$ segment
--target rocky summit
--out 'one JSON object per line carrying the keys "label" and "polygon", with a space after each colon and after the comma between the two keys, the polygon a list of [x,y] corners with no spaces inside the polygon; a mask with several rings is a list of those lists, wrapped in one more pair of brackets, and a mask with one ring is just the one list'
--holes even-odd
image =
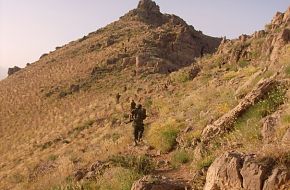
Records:
{"label": "rocky summit", "polygon": [[[22,68],[16,67],[9,69],[9,76],[0,81],[0,189],[12,190],[82,190],[182,190],[186,189],[223,190],[290,190],[290,100],[290,7],[283,13],[278,12],[265,28],[250,34],[242,34],[239,38],[230,40],[207,36],[177,16],[161,13],[158,5],[150,0],[141,0],[137,7],[107,26],[40,56],[39,60]],[[143,109],[132,113],[143,113],[144,125],[144,137],[134,144],[132,123],[131,104],[132,99],[146,109],[146,120]]]}

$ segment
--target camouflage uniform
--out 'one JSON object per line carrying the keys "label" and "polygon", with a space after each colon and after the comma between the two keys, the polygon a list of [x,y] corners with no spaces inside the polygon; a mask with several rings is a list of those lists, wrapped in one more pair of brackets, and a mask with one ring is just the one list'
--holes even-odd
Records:
{"label": "camouflage uniform", "polygon": [[132,111],[133,122],[132,125],[134,129],[134,140],[136,144],[138,140],[139,141],[140,141],[143,135],[144,129],[144,125],[143,120],[146,119],[146,109],[142,108],[141,104],[140,106],[139,104],[138,107]]}

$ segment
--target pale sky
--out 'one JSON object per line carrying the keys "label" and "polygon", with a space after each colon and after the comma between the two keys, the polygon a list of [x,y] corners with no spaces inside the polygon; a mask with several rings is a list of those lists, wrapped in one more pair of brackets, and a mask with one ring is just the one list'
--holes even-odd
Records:
{"label": "pale sky", "polygon": [[[110,23],[137,6],[139,0],[34,0],[0,0],[0,79],[2,70],[16,65],[22,67],[31,62],[37,61],[42,54],[54,50],[56,46],[60,46],[77,39]],[[238,37],[241,33],[250,34],[257,30],[263,29],[265,24],[270,22],[271,19],[277,11],[285,11],[290,4],[290,0],[156,0],[157,4],[161,7],[161,12],[178,15],[185,20],[188,24],[192,25],[197,29],[208,35],[219,37],[224,36],[232,38]]]}

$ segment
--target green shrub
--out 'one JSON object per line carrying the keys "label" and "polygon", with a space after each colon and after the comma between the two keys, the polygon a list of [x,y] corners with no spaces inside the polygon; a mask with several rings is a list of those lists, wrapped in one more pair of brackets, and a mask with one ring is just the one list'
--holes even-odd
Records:
{"label": "green shrub", "polygon": [[196,162],[196,168],[197,170],[201,170],[205,168],[208,168],[213,162],[214,161],[214,157],[212,155],[208,155],[204,157]]}
{"label": "green shrub", "polygon": [[191,80],[191,77],[189,71],[184,70],[180,70],[175,72],[174,72],[170,74],[170,78],[174,81],[178,83],[183,83]]}
{"label": "green shrub", "polygon": [[98,181],[98,186],[94,189],[97,190],[130,190],[134,182],[135,181],[141,177],[141,175],[136,172],[137,171],[121,168],[114,168],[106,174],[100,179]]}
{"label": "green shrub", "polygon": [[251,63],[249,61],[245,60],[239,60],[238,65],[242,68],[246,67]]}
{"label": "green shrub", "polygon": [[235,129],[232,133],[228,135],[228,137],[239,141],[243,141],[247,143],[253,144],[253,142],[261,140],[261,136],[260,125],[261,125],[260,120],[264,117],[276,111],[279,106],[285,101],[285,88],[282,86],[277,86],[268,93],[266,94],[264,98],[255,104],[246,111],[242,116],[238,118],[234,125],[234,129]]}
{"label": "green shrub", "polygon": [[153,124],[150,129],[148,133],[148,139],[150,144],[155,148],[159,150],[164,153],[171,151],[173,149],[177,142],[176,141],[177,135],[178,137],[179,130],[182,125],[182,124],[172,120],[173,121],[169,121],[163,125]]}
{"label": "green shrub", "polygon": [[286,66],[286,67],[284,71],[287,76],[290,76],[290,65]]}
{"label": "green shrub", "polygon": [[155,168],[153,163],[151,159],[149,157],[145,156],[141,156],[125,155],[114,155],[109,159],[113,164],[113,165],[133,170],[140,174],[148,174],[153,171],[154,167]]}
{"label": "green shrub", "polygon": [[282,119],[283,123],[288,124],[290,123],[290,115],[285,115],[281,117],[283,118]]}
{"label": "green shrub", "polygon": [[171,159],[173,165],[179,166],[178,165],[187,163],[191,160],[189,152],[184,150],[178,150],[174,152]]}

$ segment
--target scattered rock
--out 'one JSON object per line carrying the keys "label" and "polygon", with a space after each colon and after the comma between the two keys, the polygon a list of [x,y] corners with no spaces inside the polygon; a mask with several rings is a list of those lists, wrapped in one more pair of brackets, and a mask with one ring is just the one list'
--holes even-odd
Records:
{"label": "scattered rock", "polygon": [[77,84],[72,84],[70,87],[70,92],[74,93],[72,92],[78,92],[80,90],[80,86]]}
{"label": "scattered rock", "polygon": [[154,176],[148,175],[135,182],[134,183],[131,189],[132,190],[185,190],[191,188],[186,186],[185,185],[175,181],[170,180],[165,177],[159,176]]}

